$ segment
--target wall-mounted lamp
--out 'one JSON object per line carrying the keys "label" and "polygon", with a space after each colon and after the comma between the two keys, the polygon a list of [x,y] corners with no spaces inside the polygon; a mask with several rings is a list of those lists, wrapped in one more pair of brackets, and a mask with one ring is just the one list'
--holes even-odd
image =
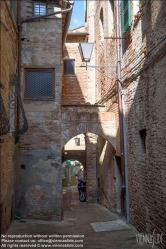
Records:
{"label": "wall-mounted lamp", "polygon": [[86,62],[86,65],[88,61],[89,63],[92,55],[92,54],[94,43],[82,42],[80,42],[79,45],[79,51],[81,56],[82,62]]}
{"label": "wall-mounted lamp", "polygon": [[87,62],[90,62],[91,58],[94,45],[94,43],[82,42],[81,43],[80,41],[79,46],[78,48],[81,56],[82,62],[86,62],[86,69],[87,71],[87,67],[96,68],[116,68],[116,66],[98,66],[88,65]]}
{"label": "wall-mounted lamp", "polygon": [[78,147],[80,144],[80,138],[77,137],[77,136],[73,139],[75,140],[75,143]]}

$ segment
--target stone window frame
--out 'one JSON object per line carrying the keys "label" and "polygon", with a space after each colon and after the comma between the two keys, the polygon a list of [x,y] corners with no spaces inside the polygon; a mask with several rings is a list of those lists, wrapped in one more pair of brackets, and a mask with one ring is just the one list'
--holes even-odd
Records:
{"label": "stone window frame", "polygon": [[[64,58],[63,61],[63,76],[66,77],[75,77],[76,76],[75,71],[75,58]],[[65,72],[64,65],[65,61],[74,61],[74,68],[73,69],[74,73],[72,74],[65,74]]]}
{"label": "stone window frame", "polygon": [[[41,1],[43,0],[39,1],[34,1],[33,6],[33,15],[36,16],[41,16],[47,14],[47,5],[46,1]],[[45,13],[41,14],[40,11],[40,6],[41,4],[45,5]],[[35,13],[35,4],[38,4],[39,8],[39,13]]]}
{"label": "stone window frame", "polygon": [[[25,78],[24,96],[24,100],[28,100],[43,101],[51,101],[55,100],[55,68],[33,68],[33,67],[31,68],[27,67],[29,68],[24,68]],[[27,75],[28,71],[39,72],[51,72],[52,74],[52,97],[48,98],[44,97],[28,97],[27,94]]]}

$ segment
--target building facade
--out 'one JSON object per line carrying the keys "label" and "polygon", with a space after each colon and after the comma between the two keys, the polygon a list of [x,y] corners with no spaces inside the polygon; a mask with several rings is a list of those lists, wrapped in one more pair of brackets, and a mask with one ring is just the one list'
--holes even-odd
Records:
{"label": "building facade", "polygon": [[61,172],[61,106],[62,84],[62,51],[69,24],[72,7],[69,2],[63,1],[33,1],[22,1],[20,8],[20,24],[23,38],[21,44],[21,94],[29,125],[29,129],[25,135],[21,137],[19,145],[19,151],[18,174],[20,175],[17,192],[17,215],[22,217],[53,220],[61,220],[63,215],[62,210],[62,195]]}
{"label": "building facade", "polygon": [[0,22],[1,42],[1,50],[0,81],[0,117],[1,121],[0,130],[0,178],[1,183],[0,202],[0,228],[1,232],[5,232],[8,228],[14,218],[15,208],[16,184],[16,174],[17,152],[17,144],[15,139],[12,135],[12,133],[15,129],[15,114],[14,110],[16,106],[14,102],[15,100],[14,84],[13,82],[17,76],[18,49],[17,24],[15,17],[16,10],[16,6],[11,6],[9,1],[0,1],[0,8],[1,18]]}
{"label": "building facade", "polygon": [[[111,210],[115,211],[120,209],[126,217],[127,221],[132,223],[140,232],[146,233],[151,233],[155,230],[158,234],[165,234],[166,230],[165,219],[165,213],[166,209],[164,200],[166,195],[165,188],[165,166],[166,157],[164,147],[165,121],[165,71],[164,69],[166,61],[165,51],[166,31],[165,33],[166,21],[165,17],[166,7],[164,1],[90,1],[87,5],[87,30],[90,34],[89,41],[95,42],[95,65],[116,65],[116,69],[112,72],[112,78],[109,74],[109,70],[100,68],[102,74],[96,73],[96,86],[97,102],[105,105],[107,110],[115,112],[116,122],[119,126],[117,135],[116,152],[114,159],[119,166],[120,175],[115,173],[116,168],[111,157],[111,149],[105,145],[103,141],[98,141],[98,148],[100,152],[98,175],[100,187],[99,196],[99,202]],[[123,187],[119,189],[119,195],[124,196],[124,200],[116,201],[115,190],[119,184]],[[117,101],[119,91],[122,109],[118,111],[119,104]],[[120,147],[121,136],[123,136],[123,140]],[[109,77],[104,77],[105,73]]]}

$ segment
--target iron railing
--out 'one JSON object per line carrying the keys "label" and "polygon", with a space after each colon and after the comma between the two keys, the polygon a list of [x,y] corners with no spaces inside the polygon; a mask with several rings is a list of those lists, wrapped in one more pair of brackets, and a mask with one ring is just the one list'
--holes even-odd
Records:
{"label": "iron railing", "polygon": [[[15,138],[19,138],[19,135],[25,133],[28,129],[28,124],[23,105],[19,92],[18,78],[16,75],[12,75],[10,79],[10,98],[8,99],[3,98],[3,95],[0,94],[0,136],[6,135],[9,131]],[[4,85],[1,82],[0,87],[2,89],[1,93],[3,94]],[[5,141],[2,139],[0,139],[0,143],[1,142]]]}

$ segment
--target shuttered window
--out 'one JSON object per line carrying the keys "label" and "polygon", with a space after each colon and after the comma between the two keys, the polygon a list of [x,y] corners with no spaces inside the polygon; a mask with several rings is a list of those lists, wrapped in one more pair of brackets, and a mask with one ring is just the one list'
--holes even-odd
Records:
{"label": "shuttered window", "polygon": [[131,25],[131,9],[130,0],[122,0],[121,3],[121,13],[122,27],[122,31],[123,33],[127,31]]}

